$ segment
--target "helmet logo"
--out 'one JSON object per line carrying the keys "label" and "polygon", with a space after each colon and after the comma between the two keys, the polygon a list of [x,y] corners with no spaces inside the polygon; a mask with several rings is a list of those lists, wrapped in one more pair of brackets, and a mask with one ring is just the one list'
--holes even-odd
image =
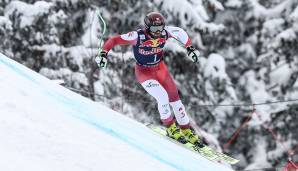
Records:
{"label": "helmet logo", "polygon": [[153,20],[153,25],[162,25],[162,20],[161,19],[157,17],[158,18],[155,18],[154,22]]}
{"label": "helmet logo", "polygon": [[146,27],[148,28],[152,26],[163,26],[165,25],[165,21],[163,16],[161,16],[163,15],[157,12],[152,12],[148,14],[147,14],[144,20]]}

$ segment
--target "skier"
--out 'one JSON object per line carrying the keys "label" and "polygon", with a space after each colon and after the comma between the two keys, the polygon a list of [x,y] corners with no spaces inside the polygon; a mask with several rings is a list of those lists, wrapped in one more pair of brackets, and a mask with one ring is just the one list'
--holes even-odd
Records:
{"label": "skier", "polygon": [[[168,136],[182,143],[186,143],[189,142],[202,147],[202,142],[198,136],[194,132],[190,125],[190,120],[180,99],[176,85],[163,60],[164,53],[163,48],[166,42],[170,38],[174,38],[186,47],[188,55],[193,62],[198,62],[198,58],[200,54],[191,44],[191,41],[186,32],[182,28],[170,26],[165,26],[165,20],[161,13],[155,12],[151,12],[144,17],[145,28],[130,32],[126,34],[119,35],[109,38],[104,44],[99,56],[96,57],[95,60],[99,67],[105,68],[108,62],[107,57],[108,52],[116,45],[132,45],[135,59],[136,59],[135,72],[136,79],[149,94],[155,98],[158,104],[158,109],[162,123],[168,128],[166,129]],[[173,117],[170,106],[172,107],[174,113]],[[176,125],[176,120],[179,126],[178,128]]]}

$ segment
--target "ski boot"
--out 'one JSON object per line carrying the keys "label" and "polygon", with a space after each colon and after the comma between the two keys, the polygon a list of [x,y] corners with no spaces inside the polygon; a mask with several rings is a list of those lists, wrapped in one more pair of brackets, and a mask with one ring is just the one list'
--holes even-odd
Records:
{"label": "ski boot", "polygon": [[183,144],[186,144],[188,142],[182,133],[179,127],[176,126],[175,122],[166,128],[167,136],[168,136],[173,139]]}
{"label": "ski boot", "polygon": [[194,131],[189,128],[185,129],[181,129],[182,134],[183,134],[187,141],[201,148],[205,146],[204,145],[202,141],[199,136],[194,133]]}

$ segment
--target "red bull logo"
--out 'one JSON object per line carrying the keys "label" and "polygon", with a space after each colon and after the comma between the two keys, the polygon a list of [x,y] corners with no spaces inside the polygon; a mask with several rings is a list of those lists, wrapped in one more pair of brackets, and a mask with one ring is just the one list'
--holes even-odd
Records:
{"label": "red bull logo", "polygon": [[142,43],[139,47],[150,47],[155,48],[162,44],[163,44],[167,41],[166,40],[165,38],[157,38],[159,39],[154,39],[148,40]]}
{"label": "red bull logo", "polygon": [[151,50],[147,51],[143,49],[139,49],[139,53],[143,55],[152,55],[157,54],[163,51],[162,50],[161,48],[152,48]]}

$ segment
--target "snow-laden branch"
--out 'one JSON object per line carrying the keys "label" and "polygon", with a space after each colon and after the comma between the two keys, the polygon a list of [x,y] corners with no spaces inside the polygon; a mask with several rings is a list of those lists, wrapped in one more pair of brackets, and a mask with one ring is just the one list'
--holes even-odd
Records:
{"label": "snow-laden branch", "polygon": [[[213,32],[218,31],[223,29],[223,25],[219,24],[209,23],[209,17],[205,8],[203,5],[201,0],[197,1],[190,1],[192,2],[187,1],[175,0],[167,1],[155,0],[155,3],[161,5],[162,10],[166,11],[167,13],[172,14],[176,17],[175,20],[179,20],[181,27],[193,29],[208,30],[209,32]],[[212,1],[212,2],[216,7],[217,8],[222,9],[218,1]]]}
{"label": "snow-laden branch", "polygon": [[252,0],[250,1],[249,1],[252,8],[253,9],[252,14],[255,18],[273,18],[280,17],[282,13],[290,8],[295,2],[295,0],[286,0],[284,1],[272,8],[267,8],[262,5],[257,1],[259,0]]}

